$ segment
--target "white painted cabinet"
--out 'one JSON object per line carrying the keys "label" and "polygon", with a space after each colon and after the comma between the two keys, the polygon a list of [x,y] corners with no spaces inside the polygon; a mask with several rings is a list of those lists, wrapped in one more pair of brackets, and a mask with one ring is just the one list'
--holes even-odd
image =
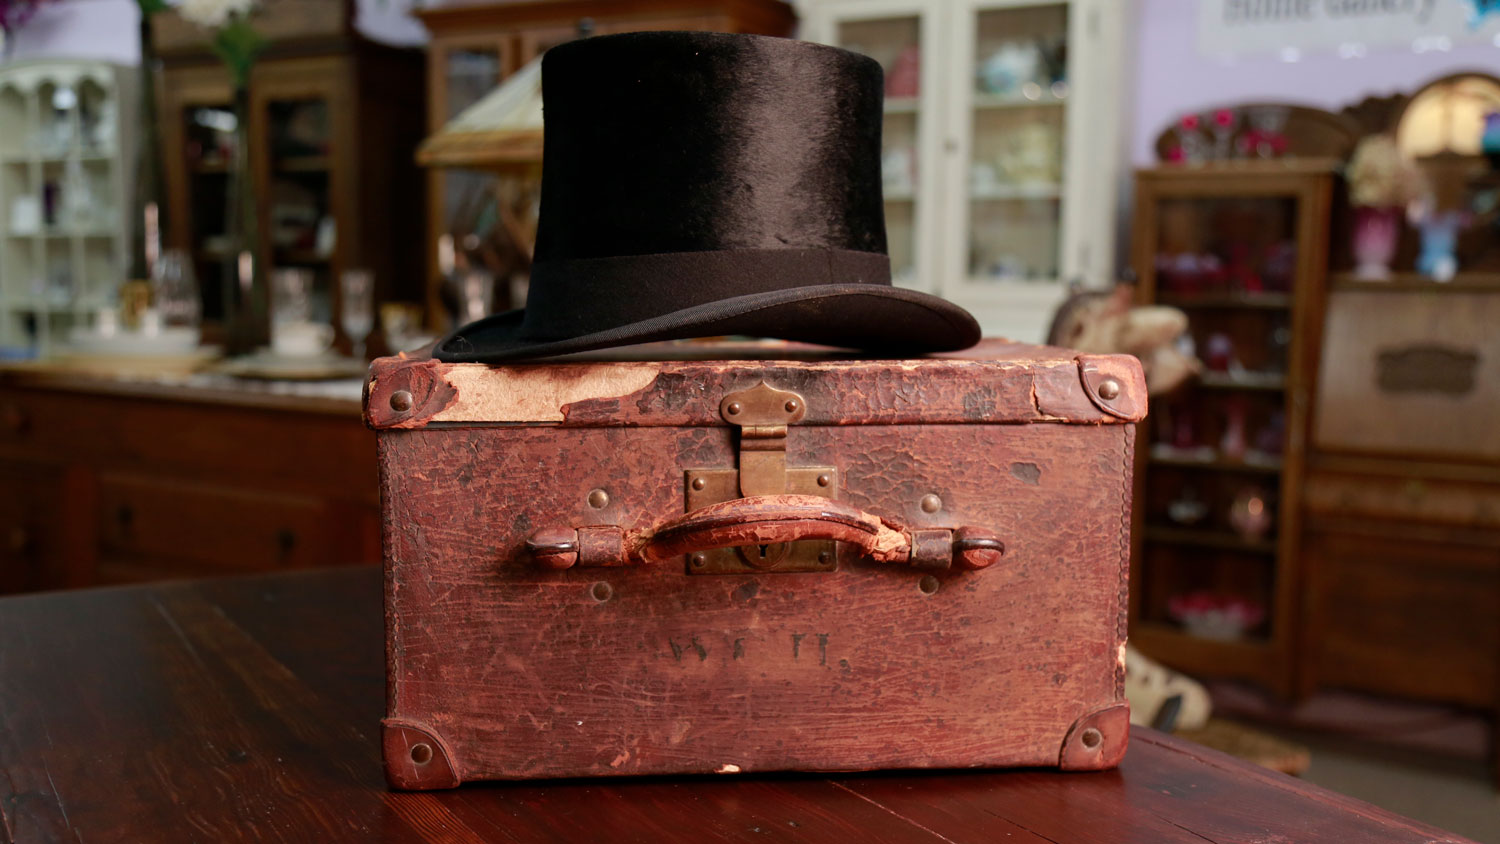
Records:
{"label": "white painted cabinet", "polygon": [[1115,195],[1122,158],[1119,146],[1123,32],[1127,10],[1122,0],[811,0],[803,5],[802,37],[859,51],[878,59],[887,71],[883,161],[888,237],[896,283],[939,294],[972,310],[988,334],[1040,342],[1069,281],[1108,286],[1113,272]]}
{"label": "white painted cabinet", "polygon": [[91,314],[112,301],[128,270],[130,236],[127,221],[134,162],[135,69],[99,62],[77,61],[37,61],[0,65],[0,358],[34,355],[65,339],[70,328],[87,324]]}

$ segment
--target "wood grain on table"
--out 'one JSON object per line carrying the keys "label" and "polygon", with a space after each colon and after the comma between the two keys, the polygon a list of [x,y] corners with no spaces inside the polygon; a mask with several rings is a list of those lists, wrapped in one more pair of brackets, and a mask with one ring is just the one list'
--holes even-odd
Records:
{"label": "wood grain on table", "polygon": [[377,743],[384,699],[380,575],[372,568],[341,569],[0,598],[0,834],[8,841],[352,841],[433,842],[520,841],[1155,842],[1462,842],[1457,836],[1148,730],[1137,730],[1122,768],[1101,774],[1018,771],[559,781],[473,785],[446,792],[396,793],[385,788]]}

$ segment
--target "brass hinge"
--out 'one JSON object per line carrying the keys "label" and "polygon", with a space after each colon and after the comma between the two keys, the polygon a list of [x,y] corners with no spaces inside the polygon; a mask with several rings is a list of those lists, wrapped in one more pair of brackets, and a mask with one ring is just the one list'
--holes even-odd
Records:
{"label": "brass hinge", "polygon": [[739,464],[739,489],[742,496],[774,495],[786,493],[786,442],[788,425],[797,422],[805,416],[805,403],[798,394],[773,388],[762,382],[752,389],[727,395],[720,404],[721,414],[726,421],[741,428]]}
{"label": "brass hinge", "polygon": [[[739,497],[791,494],[814,495],[833,498],[838,483],[834,467],[788,467],[786,457],[788,426],[802,420],[807,412],[805,400],[795,392],[779,390],[762,382],[755,387],[726,395],[720,404],[720,414],[729,424],[740,427],[738,469],[694,469],[686,471],[686,512]],[[718,549],[691,555],[687,571],[696,574],[720,574],[765,571],[828,571],[836,568],[836,543],[829,541],[807,541],[730,549]]]}

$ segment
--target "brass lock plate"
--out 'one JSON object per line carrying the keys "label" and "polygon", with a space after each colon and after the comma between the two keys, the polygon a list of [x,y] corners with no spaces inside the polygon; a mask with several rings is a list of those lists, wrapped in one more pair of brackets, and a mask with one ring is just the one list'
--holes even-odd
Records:
{"label": "brass lock plate", "polygon": [[[824,572],[837,570],[836,543],[822,539],[761,546],[711,549],[689,555],[687,565],[688,574],[720,574]],[[692,469],[685,472],[686,511],[690,512],[703,507],[741,497],[739,469]],[[785,493],[833,498],[838,485],[837,471],[831,467],[798,467],[786,469]]]}

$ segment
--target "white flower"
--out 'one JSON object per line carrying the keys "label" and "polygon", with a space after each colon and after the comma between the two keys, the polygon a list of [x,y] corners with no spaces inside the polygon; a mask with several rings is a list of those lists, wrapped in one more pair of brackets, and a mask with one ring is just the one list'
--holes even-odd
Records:
{"label": "white flower", "polygon": [[247,16],[259,0],[178,0],[177,10],[181,17],[199,26],[210,29],[219,29],[235,17]]}

